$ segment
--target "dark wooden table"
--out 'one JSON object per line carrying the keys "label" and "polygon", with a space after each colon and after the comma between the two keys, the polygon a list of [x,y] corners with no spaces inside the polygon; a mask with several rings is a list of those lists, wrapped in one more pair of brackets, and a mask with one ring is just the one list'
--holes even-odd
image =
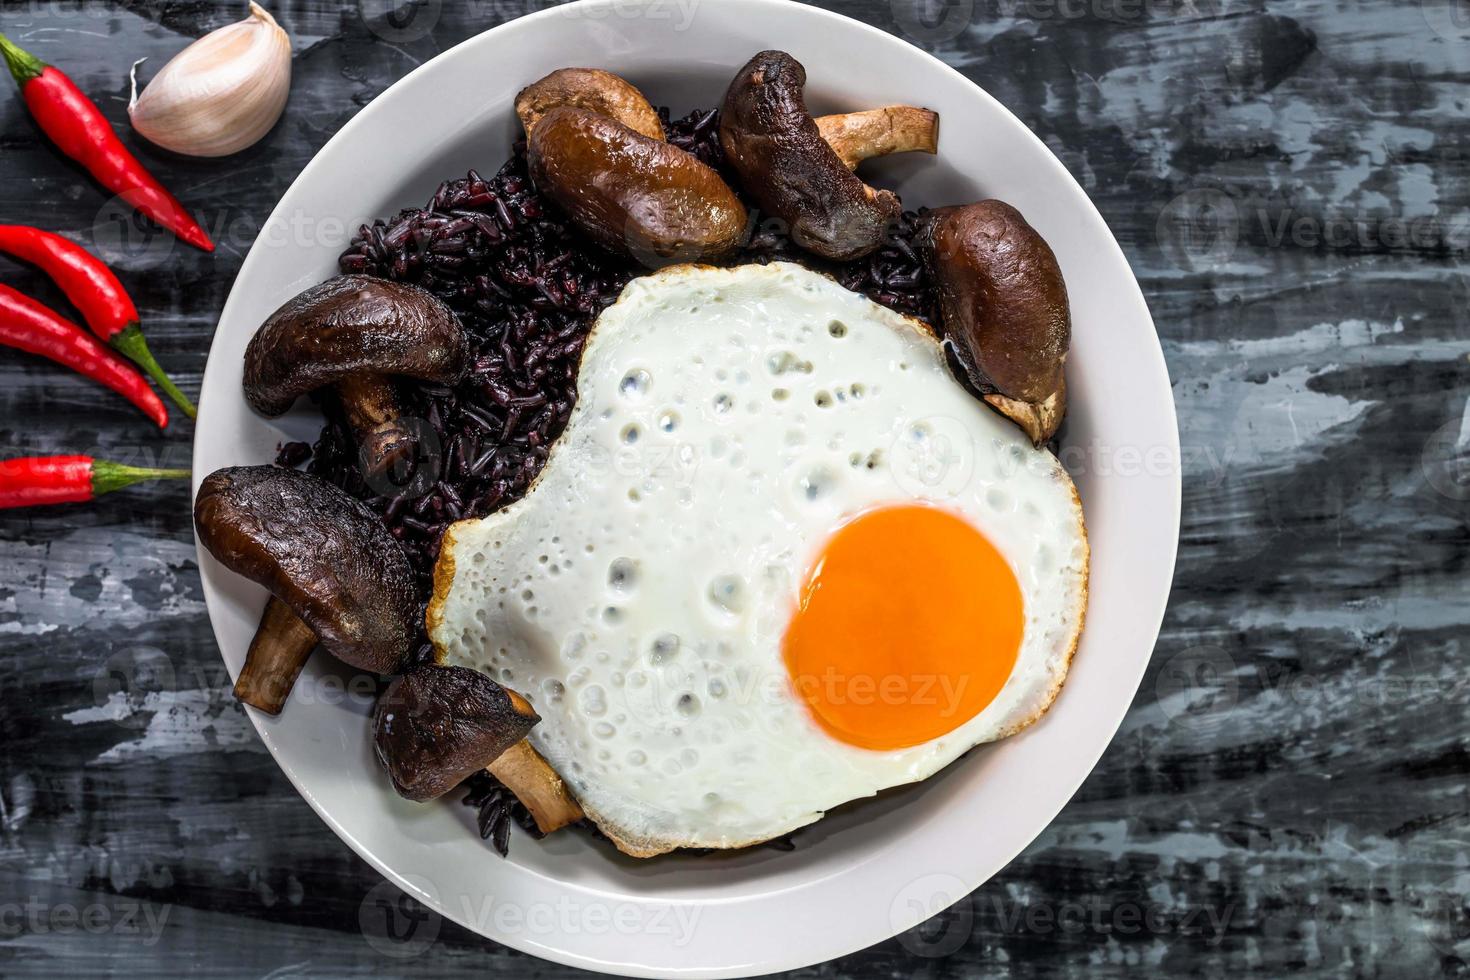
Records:
{"label": "dark wooden table", "polygon": [[[834,7],[927,46],[998,97],[1040,135],[1080,180],[1120,239],[1149,297],[1174,382],[1186,463],[1183,531],[1174,595],[1154,661],[1122,730],[1072,804],[1012,866],[930,925],[804,976],[1191,976],[1450,977],[1470,971],[1470,756],[1466,635],[1470,627],[1470,288],[1470,8],[1461,0],[950,0],[849,0]],[[433,941],[408,958],[365,921],[387,886],[320,822],[285,780],[230,697],[202,601],[184,485],[136,489],[93,504],[0,516],[0,974],[17,975],[570,975],[429,917]],[[206,219],[221,246],[215,255],[140,248],[123,212],[41,138],[15,98],[0,97],[0,221],[36,223],[98,243],[134,292],[161,362],[196,391],[216,318],[243,256],[276,199],[328,137],[394,80],[446,47],[547,0],[432,1],[388,15],[389,0],[290,0],[277,13],[295,39],[295,79],[288,116],[263,144],[225,162],[188,162],[139,145],[141,156]],[[239,3],[4,0],[0,30],[71,73],[126,133],[127,67],[138,56],[164,60],[190,39],[240,16]],[[163,438],[112,395],[32,357],[0,351],[0,454],[88,451],[127,462],[187,465],[191,427],[182,419]],[[64,300],[33,272],[0,260],[2,280],[64,309]]]}

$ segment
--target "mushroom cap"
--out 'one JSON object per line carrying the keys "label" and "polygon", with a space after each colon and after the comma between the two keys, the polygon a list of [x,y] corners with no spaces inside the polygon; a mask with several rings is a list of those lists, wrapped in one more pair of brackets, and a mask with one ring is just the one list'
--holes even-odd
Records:
{"label": "mushroom cap", "polygon": [[436,384],[455,384],[467,373],[470,360],[469,340],[457,316],[438,298],[416,286],[362,275],[339,276],[301,292],[269,317],[250,341],[245,354],[244,390],[248,402],[261,414],[272,417],[285,413],[299,396],[354,376],[405,376]]}
{"label": "mushroom cap", "polygon": [[666,139],[662,124],[657,112],[637,88],[619,76],[601,69],[570,67],[556,70],[521,90],[515,98],[515,110],[528,137],[544,115],[552,109],[564,105],[577,106],[610,117],[649,138],[658,141]]}
{"label": "mushroom cap", "polygon": [[371,510],[329,482],[292,469],[261,465],[223,468],[207,476],[202,483],[194,507],[195,526],[203,546],[226,567],[263,586],[293,610],[315,632],[322,645],[341,660],[357,668],[382,674],[395,671],[411,650],[417,635],[419,609],[411,566],[401,547]]}
{"label": "mushroom cap", "polygon": [[487,767],[512,746],[523,740],[540,718],[518,693],[500,686],[480,671],[464,667],[420,664],[394,679],[380,696],[374,710],[375,753],[400,795],[414,801],[427,801],[443,795],[472,774]]}
{"label": "mushroom cap", "polygon": [[901,214],[900,200],[890,192],[874,190],[853,174],[825,139],[805,106],[803,92],[806,76],[803,66],[787,53],[773,50],[758,53],[737,74],[727,90],[721,109],[720,141],[728,160],[739,175],[744,188],[765,211],[788,223],[794,242],[809,252],[835,260],[849,260],[869,254],[885,241],[889,227]]}
{"label": "mushroom cap", "polygon": [[690,153],[670,143],[648,138],[610,117],[576,106],[564,105],[549,110],[536,125],[528,143],[528,162],[534,182],[586,235],[604,248],[656,267],[674,261],[712,260],[731,252],[743,238],[747,218],[744,206],[718,173]]}
{"label": "mushroom cap", "polygon": [[1064,365],[1070,342],[1069,300],[1060,267],[1050,247],[1014,207],[993,199],[965,205],[938,209],[924,216],[920,240],[927,264],[937,283],[944,331],[972,383],[985,393],[986,400],[1023,426],[1036,444],[1044,442],[1055,433],[1065,409]]}

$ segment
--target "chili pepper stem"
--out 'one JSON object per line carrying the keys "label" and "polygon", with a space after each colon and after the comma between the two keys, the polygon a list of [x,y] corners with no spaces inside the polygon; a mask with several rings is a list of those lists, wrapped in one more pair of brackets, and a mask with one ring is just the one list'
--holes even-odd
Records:
{"label": "chili pepper stem", "polygon": [[191,419],[196,417],[197,411],[194,405],[163,371],[150,351],[138,325],[134,322],[111,337],[107,343],[140,366],[178,406]]}
{"label": "chili pepper stem", "polygon": [[0,52],[3,56],[10,71],[18,84],[23,85],[40,76],[47,65],[13,43],[4,35],[0,33]]}
{"label": "chili pepper stem", "polygon": [[99,495],[121,489],[144,481],[164,479],[182,479],[191,477],[190,469],[167,469],[135,467],[99,459],[93,461],[91,483],[94,495]]}

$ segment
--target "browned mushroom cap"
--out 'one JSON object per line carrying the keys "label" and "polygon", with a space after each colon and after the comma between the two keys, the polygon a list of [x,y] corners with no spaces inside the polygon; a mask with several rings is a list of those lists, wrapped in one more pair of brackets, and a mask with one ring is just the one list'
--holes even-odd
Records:
{"label": "browned mushroom cap", "polygon": [[516,97],[515,110],[528,137],[545,114],[552,109],[561,106],[576,106],[611,118],[653,140],[664,141],[665,134],[658,114],[638,89],[622,78],[605,70],[588,68],[564,68],[553,72],[522,90]]}
{"label": "browned mushroom cap", "polygon": [[459,666],[417,665],[392,681],[377,702],[374,713],[376,756],[389,775],[397,792],[409,800],[428,801],[448,792],[472,774],[487,767],[512,746],[522,741],[540,718],[518,693],[504,688],[479,671]]}
{"label": "browned mushroom cap", "polygon": [[199,540],[221,564],[266,588],[304,622],[330,652],[353,667],[377,673],[393,673],[411,650],[419,611],[411,567],[400,546],[367,507],[327,481],[298,471],[271,466],[248,466],[220,469],[204,479],[195,502],[194,517]]}
{"label": "browned mushroom cap", "polygon": [[559,106],[543,115],[529,139],[528,153],[530,170],[535,183],[586,235],[603,247],[654,266],[671,261],[710,260],[728,253],[740,243],[745,230],[746,210],[717,172],[677,146],[645,137],[609,117],[577,107]]}
{"label": "browned mushroom cap", "polygon": [[268,318],[249,343],[245,357],[244,389],[247,400],[258,412],[271,417],[285,413],[298,397],[312,391],[352,379],[403,376],[439,384],[455,384],[469,369],[469,343],[457,316],[435,296],[417,287],[361,275],[338,276],[297,295]]}
{"label": "browned mushroom cap", "polygon": [[940,209],[926,215],[921,235],[927,263],[938,284],[944,330],[971,379],[988,403],[1019,424],[1038,447],[1054,435],[1065,412],[1064,364],[1070,341],[1070,318],[1067,294],[1060,267],[1050,247],[1013,207],[996,200]]}
{"label": "browned mushroom cap", "polygon": [[891,223],[899,217],[901,206],[895,194],[870,188],[849,170],[835,150],[825,142],[804,101],[805,70],[798,61],[782,51],[761,51],[732,80],[721,107],[720,143],[746,190],[765,211],[788,223],[795,244],[818,255],[839,261],[862,257],[881,246]]}

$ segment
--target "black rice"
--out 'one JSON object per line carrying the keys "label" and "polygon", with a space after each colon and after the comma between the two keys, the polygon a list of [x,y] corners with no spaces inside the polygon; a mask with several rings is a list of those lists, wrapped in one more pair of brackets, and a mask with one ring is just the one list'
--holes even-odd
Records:
{"label": "black rice", "polygon": [[[392,483],[365,481],[358,464],[356,445],[338,404],[323,400],[326,423],[313,450],[309,470],[337,484],[381,514],[389,530],[404,547],[417,574],[421,601],[427,603],[442,534],[453,521],[488,514],[524,495],[568,420],[575,400],[576,375],[583,343],[595,318],[643,268],[593,247],[532,187],[522,141],[498,173],[488,179],[475,171],[441,185],[428,204],[361,227],[339,260],[340,270],[413,283],[436,294],[457,312],[473,340],[473,366],[467,378],[454,388],[404,385],[404,396],[420,425],[420,453],[411,470]],[[765,220],[753,210],[752,235],[731,263],[793,260],[833,276],[843,285],[901,313],[935,322],[936,293],[914,249],[916,213],[905,211],[885,246],[867,258],[847,263],[824,262],[796,249],[777,222]],[[661,112],[670,142],[696,155],[738,188],[718,142],[718,112],[704,109],[672,122]],[[480,808],[481,832],[503,853],[510,818],[526,823],[512,796],[487,775],[477,778],[467,802]],[[286,445],[282,460],[300,462],[301,449]],[[426,660],[432,648],[421,635],[417,656]]]}
{"label": "black rice", "polygon": [[545,836],[540,830],[530,812],[510,790],[487,772],[479,772],[467,779],[463,785],[467,792],[461,803],[477,809],[477,826],[481,838],[489,842],[503,858],[508,854],[509,829],[512,820],[534,838],[539,839]]}
{"label": "black rice", "polygon": [[[442,184],[428,205],[361,227],[339,262],[341,270],[414,283],[438,295],[460,315],[476,346],[472,372],[455,388],[422,386],[405,393],[438,442],[423,453],[417,464],[431,471],[399,484],[423,493],[404,508],[398,486],[367,485],[359,472],[354,441],[335,404],[323,405],[328,418],[309,468],[374,506],[409,553],[427,599],[441,532],[456,519],[486,515],[524,494],[572,411],[578,361],[591,322],[643,268],[590,246],[534,189],[527,173],[524,142],[497,174],[488,179],[475,172]],[[867,258],[847,263],[823,262],[797,250],[777,226],[755,215],[752,239],[733,262],[797,261],[833,275],[841,284],[895,310],[933,321],[935,292],[913,247],[915,213],[905,212],[885,247]],[[706,109],[666,124],[671,142],[693,153],[738,186],[718,144],[718,112]]]}

